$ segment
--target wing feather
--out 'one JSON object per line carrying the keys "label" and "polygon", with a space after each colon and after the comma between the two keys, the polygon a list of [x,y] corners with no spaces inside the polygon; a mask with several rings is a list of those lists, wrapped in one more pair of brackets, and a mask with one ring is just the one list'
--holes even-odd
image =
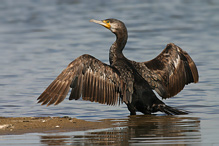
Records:
{"label": "wing feather", "polygon": [[184,87],[186,85],[193,82],[197,84],[199,76],[198,73],[197,68],[194,62],[187,52],[186,52],[179,47],[172,43],[171,43],[166,46],[166,47],[157,57],[149,61],[145,62],[136,62],[132,61],[132,63],[145,80],[148,82],[152,89],[153,89],[163,98],[169,98],[175,95],[181,91]]}
{"label": "wing feather", "polygon": [[120,85],[122,85],[122,80],[121,82],[119,71],[114,68],[108,65],[103,63],[95,58],[86,54],[79,57],[69,64],[67,68],[64,70],[62,72],[46,89],[38,98],[38,103],[42,103],[42,105],[46,104],[49,105],[54,104],[56,105],[63,101],[71,88],[72,88],[71,93],[68,100],[79,99],[81,96],[83,100],[88,100],[101,103],[103,104],[114,105],[118,102],[119,96],[117,95],[122,95],[121,89]]}

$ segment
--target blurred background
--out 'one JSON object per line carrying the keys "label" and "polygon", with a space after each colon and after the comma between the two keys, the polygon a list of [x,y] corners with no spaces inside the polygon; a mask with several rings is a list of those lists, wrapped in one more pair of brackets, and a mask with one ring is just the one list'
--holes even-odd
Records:
{"label": "blurred background", "polygon": [[[115,107],[97,104],[80,100],[76,101],[69,101],[67,99],[57,106],[53,106],[47,107],[36,104],[36,99],[44,90],[71,61],[83,54],[89,54],[94,56],[104,62],[108,64],[108,52],[111,45],[115,41],[115,36],[108,30],[98,25],[89,22],[90,19],[99,19],[114,18],[122,20],[127,26],[129,37],[124,53],[127,58],[138,61],[146,61],[155,57],[165,48],[166,44],[171,42],[176,44],[189,53],[197,65],[201,81],[197,84],[192,84],[187,87],[175,97],[164,101],[167,105],[178,107],[191,112],[186,118],[180,121],[193,121],[185,124],[190,129],[195,127],[195,132],[186,136],[187,141],[178,141],[179,144],[192,143],[191,137],[198,139],[195,143],[210,144],[218,144],[219,98],[219,67],[218,63],[219,47],[219,1],[215,0],[165,0],[167,1],[157,0],[136,1],[128,0],[114,0],[110,1],[98,0],[55,0],[51,1],[39,0],[0,0],[0,112],[0,116],[5,117],[16,117],[31,116],[35,117],[46,116],[68,116],[86,120],[119,119],[129,119],[129,112],[124,104]],[[126,137],[126,143],[135,144],[140,141],[131,141],[133,135]],[[158,112],[157,118],[165,116]],[[189,124],[194,122],[199,124],[194,126]],[[160,142],[161,144],[170,142],[165,140]],[[34,135],[33,138],[38,139],[38,135]],[[87,139],[85,136],[80,139]],[[104,132],[108,134],[113,132]],[[25,141],[25,135],[22,140]],[[37,144],[41,141],[35,141]],[[147,143],[146,139],[143,143]],[[81,135],[86,135],[85,132]]]}

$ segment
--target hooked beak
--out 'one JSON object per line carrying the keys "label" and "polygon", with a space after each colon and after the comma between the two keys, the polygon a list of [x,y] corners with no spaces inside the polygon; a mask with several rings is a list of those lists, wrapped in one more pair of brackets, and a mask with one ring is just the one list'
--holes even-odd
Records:
{"label": "hooked beak", "polygon": [[110,23],[107,23],[104,19],[103,21],[91,19],[90,22],[93,22],[101,25],[107,28],[108,29],[112,28],[111,27]]}

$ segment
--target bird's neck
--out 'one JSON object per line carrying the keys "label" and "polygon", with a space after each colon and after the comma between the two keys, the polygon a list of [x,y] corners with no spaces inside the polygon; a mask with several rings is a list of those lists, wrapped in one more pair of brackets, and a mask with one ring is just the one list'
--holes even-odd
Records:
{"label": "bird's neck", "polygon": [[109,56],[110,65],[112,65],[119,59],[125,58],[122,52],[126,44],[127,40],[127,31],[124,31],[126,32],[116,34],[116,40],[112,45],[110,49]]}

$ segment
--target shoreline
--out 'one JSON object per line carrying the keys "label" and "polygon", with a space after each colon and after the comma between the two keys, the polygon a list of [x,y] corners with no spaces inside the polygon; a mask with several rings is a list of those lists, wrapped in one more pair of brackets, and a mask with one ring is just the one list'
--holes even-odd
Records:
{"label": "shoreline", "polygon": [[117,127],[116,126],[112,124],[115,123],[109,120],[97,121],[87,121],[75,118],[67,117],[0,117],[0,135],[15,135],[29,133],[46,133],[63,132],[78,131],[82,131],[96,129],[101,129],[106,128]]}

